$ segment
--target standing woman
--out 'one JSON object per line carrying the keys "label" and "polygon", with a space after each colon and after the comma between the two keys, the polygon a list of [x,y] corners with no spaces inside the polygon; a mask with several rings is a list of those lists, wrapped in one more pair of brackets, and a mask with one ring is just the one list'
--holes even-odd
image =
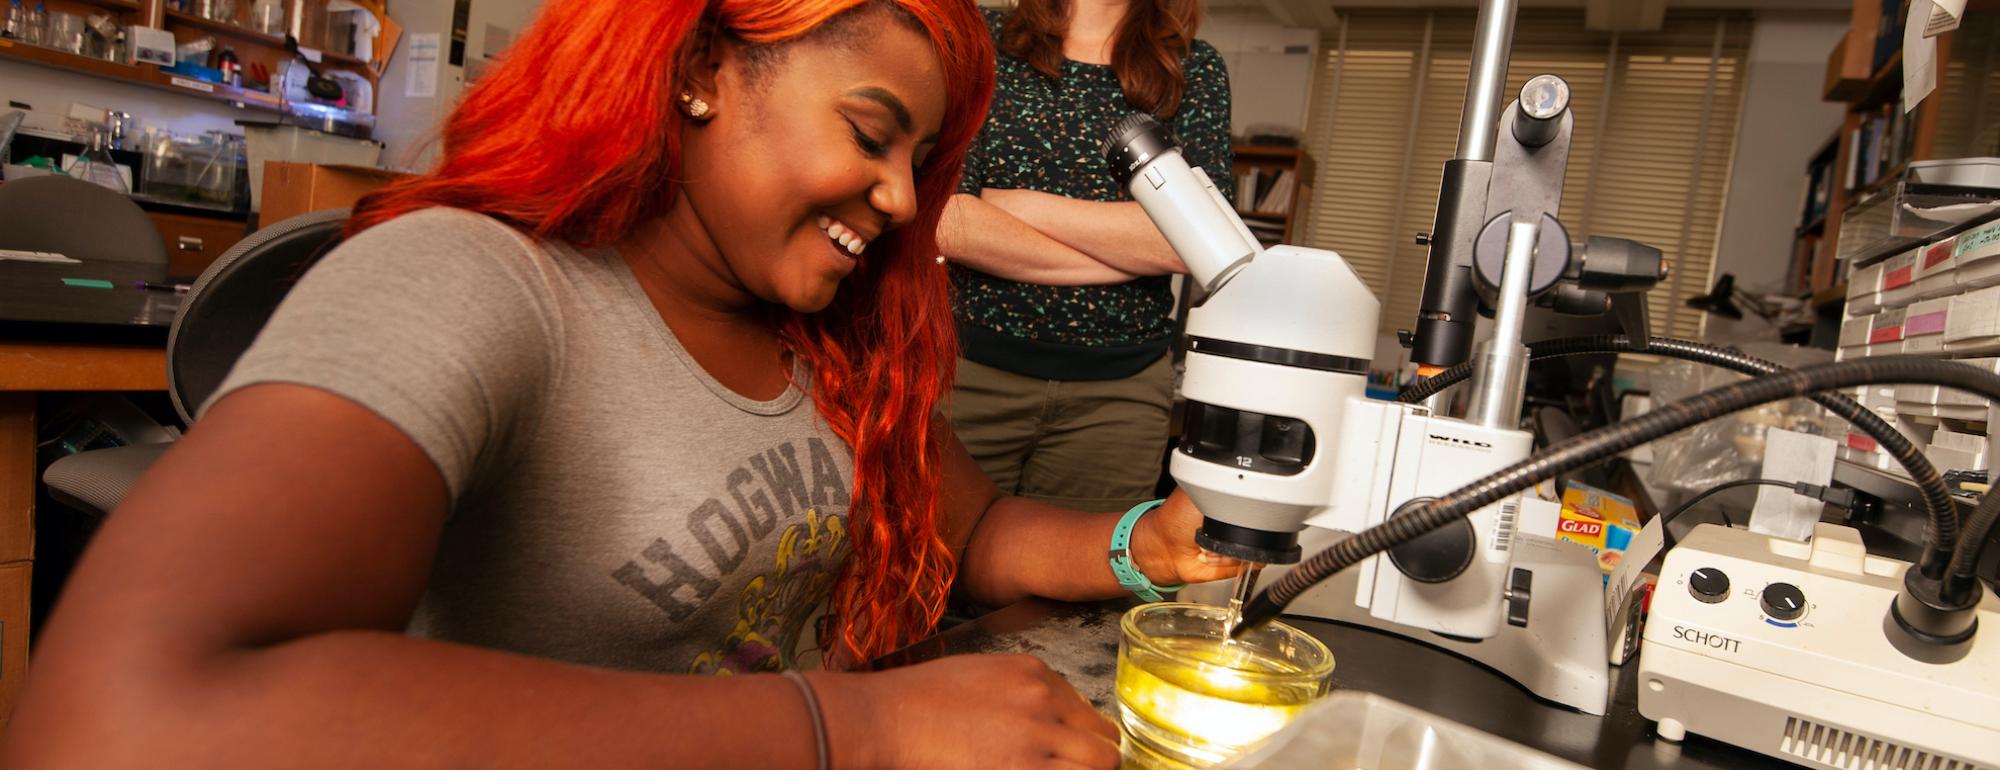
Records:
{"label": "standing woman", "polygon": [[1039,660],[967,655],[874,674],[843,671],[930,633],[950,591],[985,605],[1026,598],[1105,599],[1125,592],[1108,558],[1117,528],[1131,526],[1130,558],[1153,584],[1222,578],[1230,569],[1202,559],[1192,540],[1199,515],[1182,495],[1134,522],[999,495],[937,416],[954,350],[945,276],[932,235],[991,92],[991,45],[971,0],[555,0],[451,114],[439,168],[363,199],[344,242],[303,276],[189,432],[147,472],[97,535],[51,619],[0,754],[0,767],[1116,768],[1117,730]]}
{"label": "standing woman", "polygon": [[953,197],[939,232],[941,250],[951,262],[962,350],[950,413],[963,443],[1002,491],[1088,511],[1123,510],[1152,497],[1166,443],[1173,379],[1168,348],[1173,327],[1170,276],[1186,270],[1158,230],[1106,169],[1101,147],[1113,122],[1136,111],[1154,114],[1180,138],[1188,163],[1206,169],[1226,196],[1232,194],[1229,85],[1224,63],[1213,46],[1194,38],[1200,17],[1198,0],[1018,0],[1011,12],[987,10],[988,24],[999,50],[995,96],[984,128],[969,152],[959,194]]}

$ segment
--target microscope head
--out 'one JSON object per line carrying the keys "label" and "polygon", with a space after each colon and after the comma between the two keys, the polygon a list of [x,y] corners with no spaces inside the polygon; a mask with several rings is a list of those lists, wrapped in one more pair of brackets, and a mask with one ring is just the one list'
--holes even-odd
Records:
{"label": "microscope head", "polygon": [[1190,167],[1169,131],[1146,113],[1133,113],[1113,125],[1102,152],[1118,183],[1127,188],[1173,247],[1204,294],[1216,292],[1261,251],[1259,243],[1203,170]]}
{"label": "microscope head", "polygon": [[1298,535],[1307,520],[1329,506],[1336,464],[1333,454],[1349,398],[1363,398],[1380,306],[1363,281],[1334,252],[1283,245],[1264,250],[1202,169],[1189,168],[1171,137],[1151,118],[1140,113],[1117,122],[1104,149],[1112,171],[1160,229],[1208,298],[1188,313],[1186,359],[1180,392],[1187,402],[1182,435],[1170,465],[1171,474],[1206,516],[1196,541],[1208,550],[1248,562],[1285,564],[1299,561]]}

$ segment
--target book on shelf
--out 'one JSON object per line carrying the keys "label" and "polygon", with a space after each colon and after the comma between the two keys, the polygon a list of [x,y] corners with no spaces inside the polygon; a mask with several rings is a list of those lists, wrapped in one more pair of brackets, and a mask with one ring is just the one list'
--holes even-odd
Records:
{"label": "book on shelf", "polygon": [[1295,175],[1291,169],[1277,170],[1253,166],[1237,175],[1236,198],[1235,204],[1239,213],[1248,214],[1283,215],[1289,211]]}
{"label": "book on shelf", "polygon": [[1285,169],[1278,174],[1275,179],[1256,204],[1255,213],[1282,216],[1290,212],[1296,180],[1296,173],[1290,169]]}
{"label": "book on shelf", "polygon": [[1266,220],[1245,220],[1245,224],[1261,244],[1266,247],[1277,245],[1283,242],[1286,230],[1286,223]]}

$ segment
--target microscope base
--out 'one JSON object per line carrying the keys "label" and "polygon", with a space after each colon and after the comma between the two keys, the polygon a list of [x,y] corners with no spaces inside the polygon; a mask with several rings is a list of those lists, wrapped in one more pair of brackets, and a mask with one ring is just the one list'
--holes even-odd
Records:
{"label": "microscope base", "polygon": [[[1593,715],[1606,714],[1611,679],[1606,657],[1603,573],[1587,548],[1522,533],[1515,538],[1514,568],[1527,570],[1534,574],[1529,624],[1525,627],[1505,625],[1495,637],[1474,642],[1451,639],[1423,629],[1377,619],[1354,603],[1360,566],[1342,572],[1308,590],[1285,609],[1286,614],[1374,628],[1427,644],[1485,665],[1543,699]],[[1216,604],[1227,604],[1230,580],[1190,586],[1179,594],[1182,600]],[[1315,553],[1347,535],[1309,526],[1299,537],[1306,553]],[[1275,564],[1264,571],[1259,584],[1268,584],[1289,570]]]}

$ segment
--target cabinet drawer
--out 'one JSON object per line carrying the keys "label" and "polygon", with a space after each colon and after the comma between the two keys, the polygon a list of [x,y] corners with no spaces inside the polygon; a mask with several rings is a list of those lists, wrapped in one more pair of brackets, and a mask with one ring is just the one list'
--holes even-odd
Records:
{"label": "cabinet drawer", "polygon": [[148,212],[163,237],[169,257],[168,274],[177,278],[192,278],[197,276],[217,258],[244,236],[245,222],[214,219],[156,212]]}

